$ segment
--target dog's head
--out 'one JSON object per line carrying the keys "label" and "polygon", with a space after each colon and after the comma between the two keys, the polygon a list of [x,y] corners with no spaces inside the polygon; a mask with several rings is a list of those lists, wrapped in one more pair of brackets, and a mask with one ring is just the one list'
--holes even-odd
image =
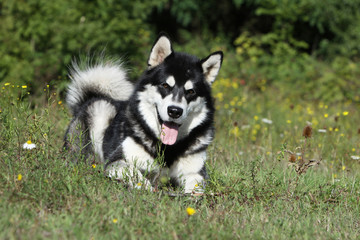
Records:
{"label": "dog's head", "polygon": [[212,116],[213,109],[211,95],[211,85],[215,79],[221,67],[223,56],[222,52],[216,52],[201,60],[193,56],[183,53],[174,52],[170,40],[165,34],[160,35],[152,48],[148,62],[148,69],[143,75],[137,88],[137,97],[139,112],[143,120],[155,135],[159,137],[164,145],[173,145],[178,140],[187,136],[192,130],[201,125]]}

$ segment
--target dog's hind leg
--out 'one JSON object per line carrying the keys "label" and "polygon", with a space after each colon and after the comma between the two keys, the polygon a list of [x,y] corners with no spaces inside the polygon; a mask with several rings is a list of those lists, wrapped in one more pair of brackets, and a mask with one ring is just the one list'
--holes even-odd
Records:
{"label": "dog's hind leg", "polygon": [[80,159],[84,158],[85,160],[90,162],[94,161],[94,155],[91,144],[90,136],[88,130],[79,118],[74,118],[71,122],[69,126],[65,135],[64,144],[64,150],[68,151],[71,155],[70,156],[72,162],[77,163]]}

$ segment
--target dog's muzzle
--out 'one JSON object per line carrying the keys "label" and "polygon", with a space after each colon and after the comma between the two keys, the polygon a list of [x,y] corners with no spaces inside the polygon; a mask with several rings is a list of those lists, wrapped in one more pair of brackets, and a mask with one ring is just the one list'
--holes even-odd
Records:
{"label": "dog's muzzle", "polygon": [[168,110],[168,114],[171,118],[176,119],[177,119],[182,115],[183,111],[183,109],[179,107],[175,106],[169,106],[167,110]]}

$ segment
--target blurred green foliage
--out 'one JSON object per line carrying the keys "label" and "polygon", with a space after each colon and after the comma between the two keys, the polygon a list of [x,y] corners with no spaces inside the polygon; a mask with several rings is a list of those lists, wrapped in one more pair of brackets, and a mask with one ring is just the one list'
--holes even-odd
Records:
{"label": "blurred green foliage", "polygon": [[104,49],[115,54],[131,54],[135,61],[141,57],[142,45],[148,45],[150,39],[149,26],[143,23],[154,7],[160,4],[163,0],[148,1],[132,0],[119,2],[112,0],[84,1],[80,0],[68,1],[58,0],[54,1],[38,0],[6,0],[0,4],[1,11],[0,18],[0,54],[1,58],[0,67],[0,79],[14,83],[31,83],[33,89],[42,84],[42,86],[66,72],[72,58],[80,53],[87,53],[93,50],[100,51]]}
{"label": "blurred green foliage", "polygon": [[5,0],[0,3],[0,82],[10,82],[14,84],[28,84],[34,93],[50,82],[57,84],[61,92],[67,83],[61,77],[65,76],[71,59],[81,54],[93,54],[104,49],[110,54],[123,57],[130,62],[132,77],[137,77],[145,66],[148,52],[159,31],[166,31],[175,41],[176,47],[203,58],[213,51],[220,49],[226,53],[221,76],[246,83],[250,90],[259,91],[267,87],[276,87],[281,94],[311,100],[320,99],[327,102],[335,102],[347,100],[356,101],[360,99],[359,71],[360,41],[360,0],[329,0],[323,1],[301,0],[228,0],[224,1],[202,0],[172,0],[136,1],[93,0],[83,1]]}

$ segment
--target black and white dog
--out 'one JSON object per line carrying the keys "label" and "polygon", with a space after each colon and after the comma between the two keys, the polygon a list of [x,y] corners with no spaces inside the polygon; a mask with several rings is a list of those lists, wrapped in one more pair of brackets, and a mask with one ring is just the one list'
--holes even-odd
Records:
{"label": "black and white dog", "polygon": [[105,174],[112,178],[124,181],[131,186],[141,185],[151,189],[156,177],[165,174],[177,185],[183,187],[186,194],[203,187],[207,176],[205,165],[207,147],[212,142],[214,134],[214,128],[213,124],[214,112],[213,100],[211,96],[211,86],[221,67],[223,56],[222,52],[216,52],[201,60],[188,54],[173,51],[170,39],[166,35],[161,34],[152,48],[148,62],[148,67],[135,85],[128,81],[125,71],[122,66],[121,62],[101,60],[96,63],[81,67],[80,64],[74,63],[70,75],[72,81],[68,89],[67,102],[73,114],[73,119],[69,126],[65,136],[65,147],[74,153],[85,153],[89,158],[95,153],[105,165]]}

